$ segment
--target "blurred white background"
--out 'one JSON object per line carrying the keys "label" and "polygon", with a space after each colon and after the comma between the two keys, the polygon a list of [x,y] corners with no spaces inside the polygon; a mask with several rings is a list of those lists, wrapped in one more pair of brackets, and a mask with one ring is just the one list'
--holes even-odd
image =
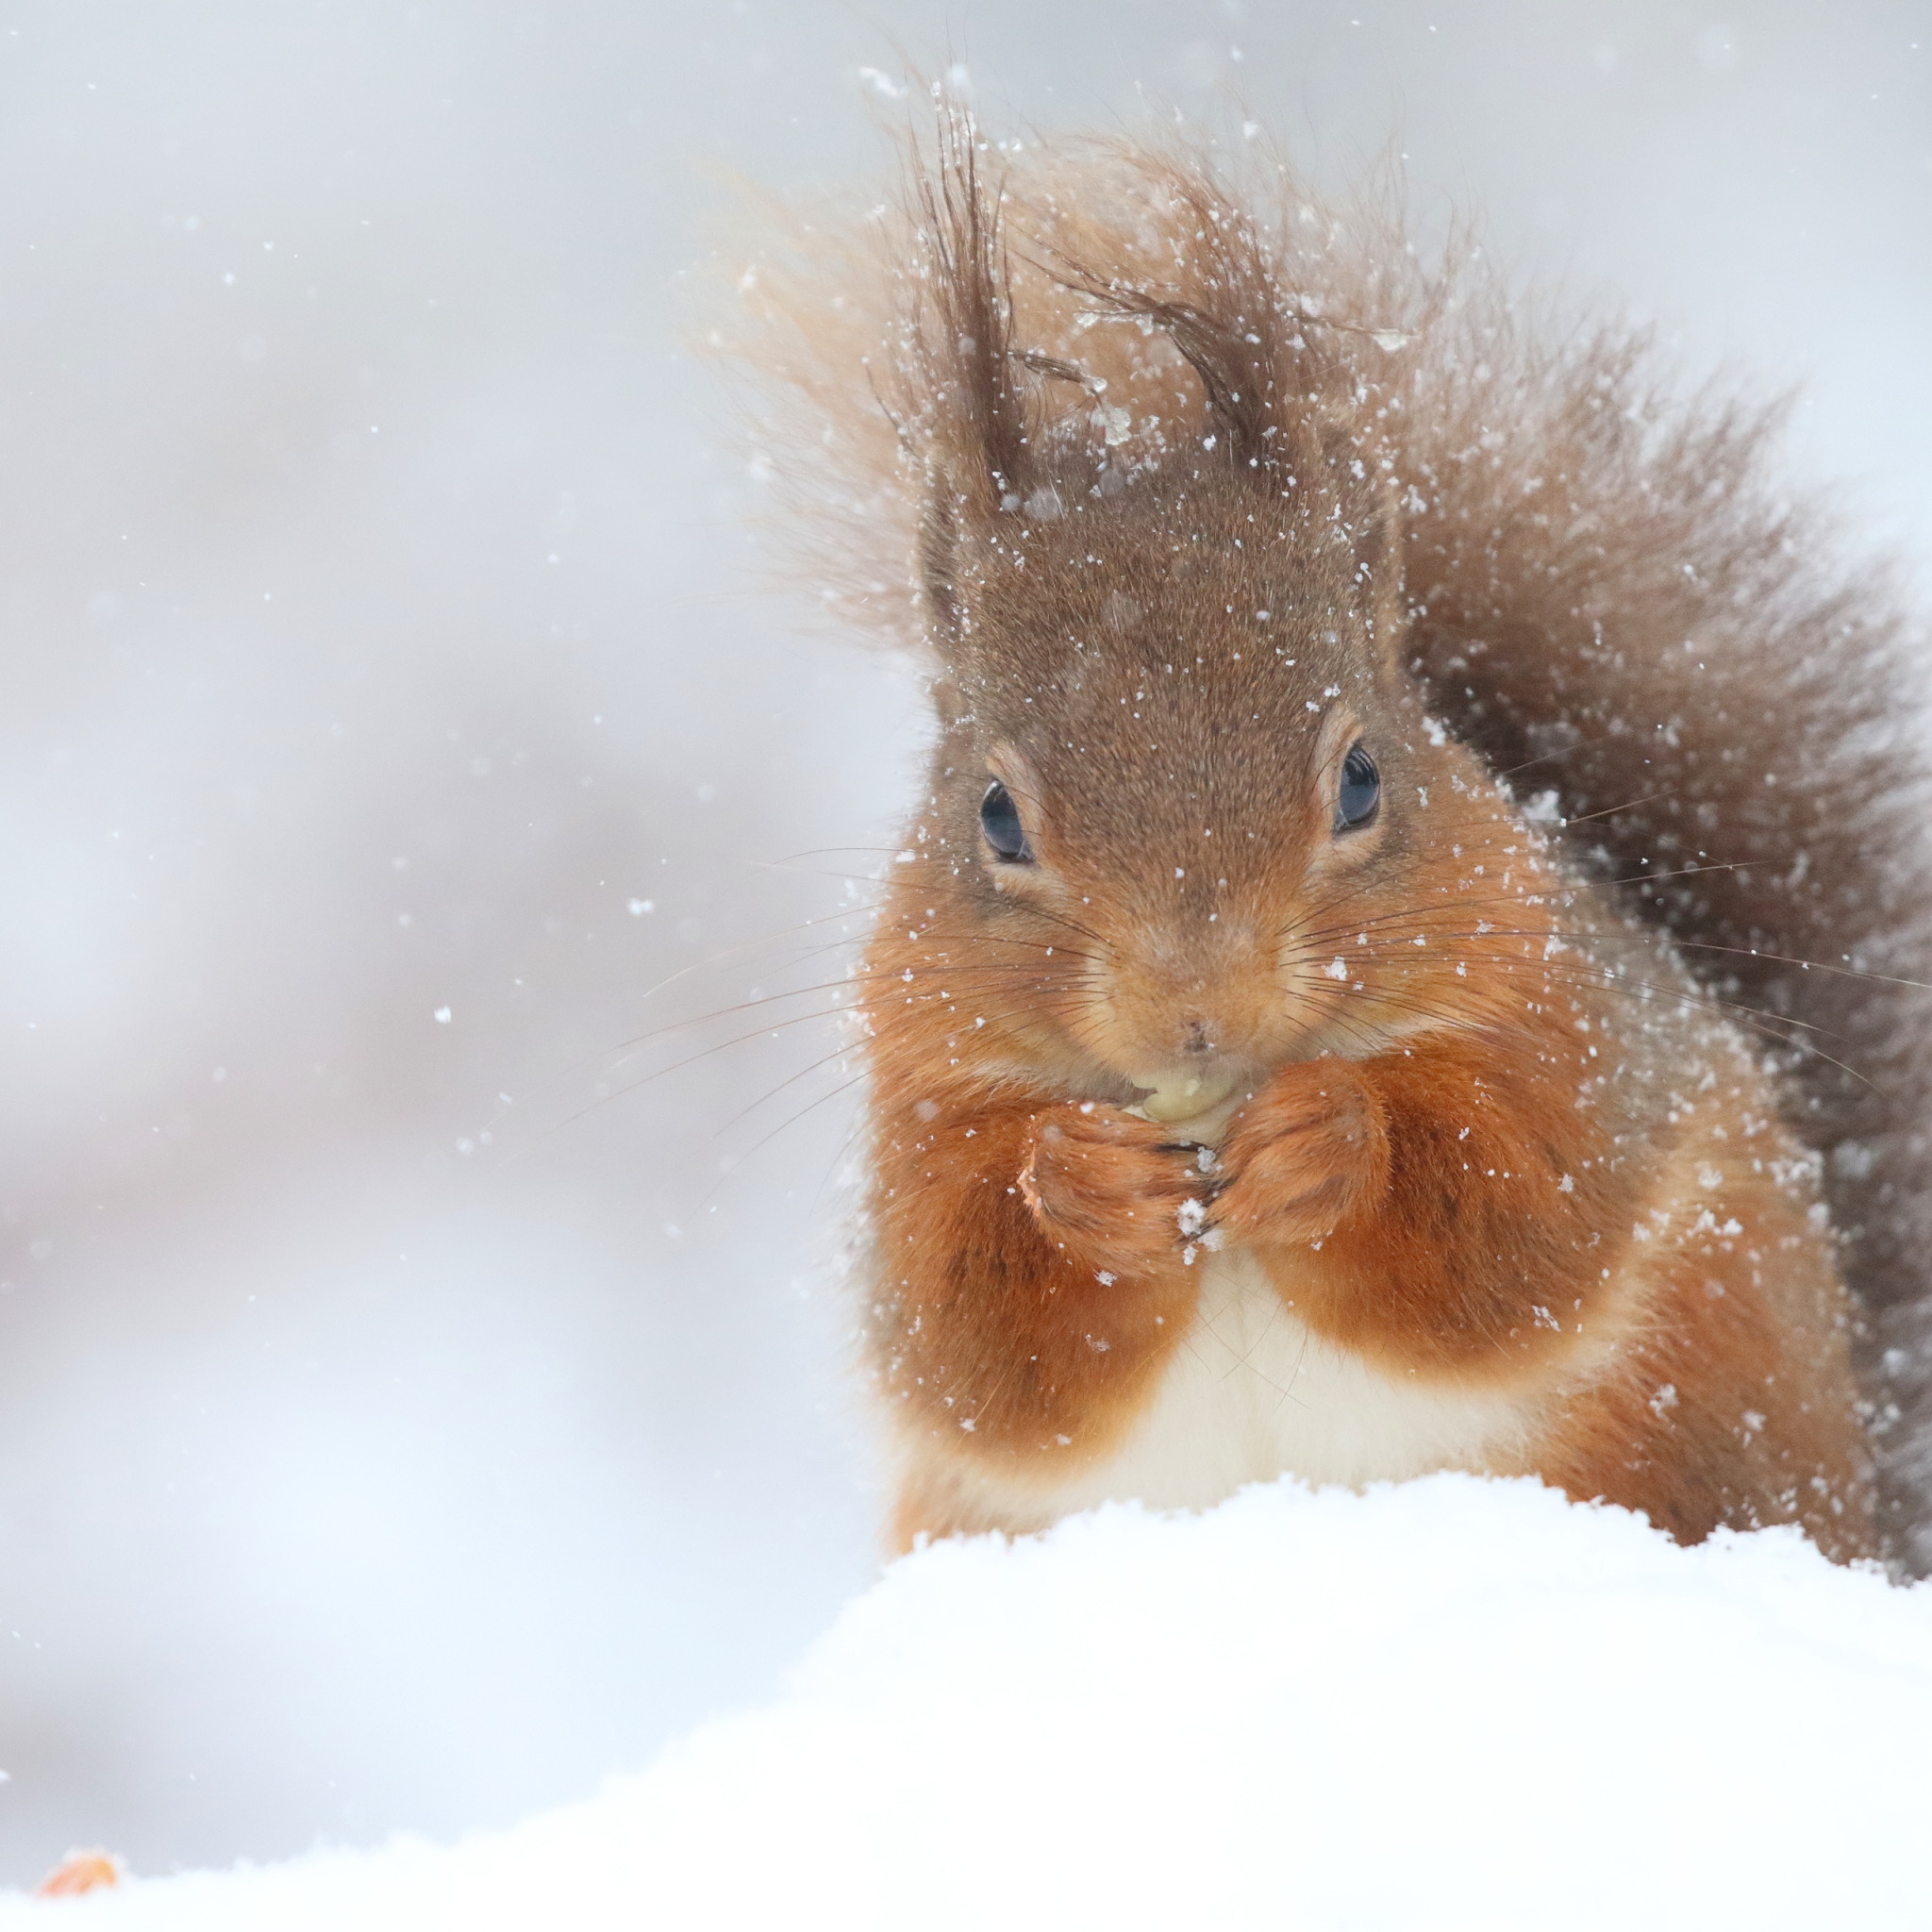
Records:
{"label": "blurred white background", "polygon": [[1244,101],[1320,175],[1340,181],[1398,135],[1421,208],[1474,205],[1510,264],[1656,315],[1693,374],[1733,358],[1806,388],[1798,466],[1852,479],[1860,522],[1922,558],[1932,553],[1932,4],[1469,4],[727,0],[712,5],[43,0],[0,13],[0,1884],[29,1881],[72,1842],[108,1842],[147,1872],[418,1829],[448,1835],[583,1793],[701,1715],[757,1698],[872,1569],[874,1503],[837,1301],[825,1285],[853,1098],[831,1067],[771,1091],[839,1044],[814,1021],[619,1091],[747,1020],[620,1052],[645,1030],[837,971],[770,948],[731,955],[647,1001],[654,981],[841,908],[841,874],[874,865],[918,766],[918,692],[889,664],[798,628],[796,609],[758,591],[754,488],[720,429],[715,380],[680,352],[680,275],[707,248],[732,175],[810,187],[874,175],[886,160],[868,69],[961,59],[995,128],[1089,126]]}

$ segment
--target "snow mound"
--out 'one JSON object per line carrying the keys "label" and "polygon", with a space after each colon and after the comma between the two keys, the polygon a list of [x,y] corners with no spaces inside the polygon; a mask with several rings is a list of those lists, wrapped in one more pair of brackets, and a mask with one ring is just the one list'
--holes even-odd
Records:
{"label": "snow mound", "polygon": [[1358,1495],[1273,1484],[1195,1517],[1110,1507],[1036,1539],[941,1543],[898,1563],[845,1611],[771,1707],[710,1724],[595,1799],[450,1848],[405,1840],[370,1854],[321,1853],[277,1867],[145,1880],[83,1901],[0,1904],[0,1928],[63,1924],[192,1932],[612,1927],[1004,1927],[1533,1928],[1806,1927],[1932,1923],[1932,1592],[1831,1567],[1794,1533],[1774,1531],[1682,1550],[1623,1511],[1574,1507],[1538,1486],[1445,1475]]}

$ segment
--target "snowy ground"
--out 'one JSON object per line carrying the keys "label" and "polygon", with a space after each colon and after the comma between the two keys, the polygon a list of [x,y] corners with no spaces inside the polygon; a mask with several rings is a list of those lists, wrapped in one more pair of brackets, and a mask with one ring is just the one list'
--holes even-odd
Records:
{"label": "snowy ground", "polygon": [[938,1544],[899,1564],[842,1614],[770,1707],[708,1725],[597,1799],[449,1849],[404,1840],[375,1853],[321,1854],[275,1867],[143,1881],[78,1905],[0,1904],[0,1928],[63,1924],[200,1931],[410,1928],[1152,1926],[1344,1928],[1788,1928],[1923,1924],[1932,1757],[1932,1591],[1832,1568],[1795,1534],[1774,1532],[1680,1550],[1624,1512],[1573,1507],[1539,1487],[1444,1476],[1359,1496],[1274,1485],[1192,1518],[1112,1507],[1034,1540]]}

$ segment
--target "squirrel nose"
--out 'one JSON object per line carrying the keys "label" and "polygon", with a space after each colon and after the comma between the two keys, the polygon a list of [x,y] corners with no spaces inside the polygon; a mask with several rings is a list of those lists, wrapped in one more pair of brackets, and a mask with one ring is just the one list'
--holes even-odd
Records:
{"label": "squirrel nose", "polygon": [[1180,1049],[1183,1055],[1191,1058],[1207,1057],[1218,1051],[1207,1023],[1199,1018],[1190,1018],[1186,1023]]}

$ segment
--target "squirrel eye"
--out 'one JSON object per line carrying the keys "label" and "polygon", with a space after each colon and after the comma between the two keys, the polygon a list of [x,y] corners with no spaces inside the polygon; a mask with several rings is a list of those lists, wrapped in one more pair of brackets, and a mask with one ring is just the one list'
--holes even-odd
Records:
{"label": "squirrel eye", "polygon": [[1379,808],[1380,781],[1376,764],[1358,741],[1349,751],[1342,764],[1334,825],[1336,833],[1361,828],[1374,820]]}
{"label": "squirrel eye", "polygon": [[1014,800],[1005,785],[995,779],[989,786],[981,800],[979,817],[986,839],[999,858],[1008,862],[1031,862],[1033,856]]}

